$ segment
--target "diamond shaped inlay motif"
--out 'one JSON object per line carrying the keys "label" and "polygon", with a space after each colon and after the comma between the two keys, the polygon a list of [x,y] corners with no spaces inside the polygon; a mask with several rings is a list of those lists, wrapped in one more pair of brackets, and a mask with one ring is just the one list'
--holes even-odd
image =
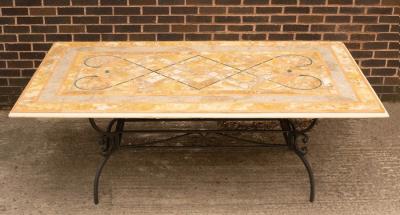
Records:
{"label": "diamond shaped inlay motif", "polygon": [[231,76],[241,71],[235,68],[218,62],[200,55],[198,55],[183,61],[177,63],[161,69],[156,72],[167,77],[175,80],[186,85],[196,89],[202,89],[209,86],[214,84]]}

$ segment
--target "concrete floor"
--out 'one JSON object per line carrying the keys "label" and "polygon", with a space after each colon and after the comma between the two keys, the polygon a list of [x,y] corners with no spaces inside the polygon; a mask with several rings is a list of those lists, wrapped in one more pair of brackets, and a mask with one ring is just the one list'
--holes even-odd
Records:
{"label": "concrete floor", "polygon": [[[400,103],[385,103],[391,117],[387,119],[365,119],[337,120],[329,119],[321,120],[311,133],[309,159],[315,172],[317,191],[316,202],[308,203],[308,179],[303,166],[298,158],[291,152],[282,148],[260,149],[251,148],[237,149],[165,150],[160,149],[120,151],[112,158],[105,168],[101,179],[100,204],[95,206],[92,201],[92,182],[95,170],[100,159],[96,143],[97,135],[91,128],[86,120],[9,119],[6,112],[0,112],[0,214],[200,214],[319,214],[400,214]],[[180,141],[192,142],[194,138]]]}

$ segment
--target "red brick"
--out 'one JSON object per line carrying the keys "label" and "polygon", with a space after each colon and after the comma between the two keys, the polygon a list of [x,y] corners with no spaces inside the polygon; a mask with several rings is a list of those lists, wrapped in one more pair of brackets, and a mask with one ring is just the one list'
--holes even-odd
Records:
{"label": "red brick", "polygon": [[281,7],[257,7],[256,9],[256,13],[259,14],[277,14],[282,13],[283,8]]}
{"label": "red brick", "polygon": [[158,3],[160,5],[183,5],[185,4],[185,0],[159,0]]}
{"label": "red brick", "polygon": [[212,36],[211,34],[185,34],[185,40],[192,41],[204,41],[211,40]]}
{"label": "red brick", "polygon": [[130,17],[129,18],[129,22],[132,23],[155,23],[156,21],[156,16],[132,16]]}
{"label": "red brick", "polygon": [[324,5],[326,2],[326,0],[300,0],[300,4],[307,5]]}
{"label": "red brick", "polygon": [[353,2],[353,0],[328,0],[328,4],[335,4],[344,5],[342,4],[347,5],[351,5]]}
{"label": "red brick", "polygon": [[225,14],[226,12],[226,8],[224,7],[202,7],[199,9],[199,13],[202,14]]}
{"label": "red brick", "polygon": [[112,7],[87,7],[86,10],[86,14],[89,15],[112,15]]}
{"label": "red brick", "polygon": [[78,33],[85,32],[85,26],[83,25],[63,25],[59,26],[59,29],[60,33]]}
{"label": "red brick", "polygon": [[5,45],[5,49],[8,51],[30,51],[31,49],[31,43],[6,43]]}
{"label": "red brick", "polygon": [[184,23],[185,19],[185,17],[183,16],[158,16],[158,23]]}
{"label": "red brick", "polygon": [[[368,8],[367,10],[367,14],[384,14],[391,15],[393,11],[393,8],[389,8],[375,7],[371,7],[373,8]],[[399,4],[400,6],[400,1]]]}
{"label": "red brick", "polygon": [[344,14],[353,14],[351,15],[359,14],[363,14],[365,10],[365,8],[363,7],[340,7],[339,12],[339,13]]}
{"label": "red brick", "polygon": [[375,51],[374,57],[377,58],[399,58],[399,51]]}
{"label": "red brick", "polygon": [[16,42],[17,40],[17,36],[15,35],[0,35],[0,42]]}
{"label": "red brick", "polygon": [[301,23],[319,23],[323,22],[324,17],[323,16],[313,15],[302,15],[298,17],[298,22]]}
{"label": "red brick", "polygon": [[377,23],[378,17],[376,16],[354,16],[353,18],[353,22],[356,23]]}
{"label": "red brick", "polygon": [[42,4],[41,0],[14,0],[16,6],[41,6]]}
{"label": "red brick", "polygon": [[386,42],[367,42],[363,44],[362,48],[366,50],[375,49],[387,49],[388,45],[388,43]]}
{"label": "red brick", "polygon": [[140,13],[140,7],[114,7],[114,14],[117,15],[139,15]]}
{"label": "red brick", "polygon": [[47,25],[35,25],[31,26],[31,29],[32,33],[56,33],[57,31],[57,26]]}
{"label": "red brick", "polygon": [[70,0],[43,0],[43,4],[46,6],[66,6],[70,5]]}
{"label": "red brick", "polygon": [[239,34],[214,34],[214,40],[239,40]]}
{"label": "red brick", "polygon": [[343,32],[361,32],[363,26],[361,25],[346,25],[340,24],[342,25],[338,25],[338,30],[336,31]]}
{"label": "red brick", "polygon": [[143,7],[143,14],[146,15],[158,15],[169,14],[169,8],[167,7]]}
{"label": "red brick", "polygon": [[10,25],[15,24],[15,20],[14,17],[0,17],[0,25]]}
{"label": "red brick", "polygon": [[245,31],[253,31],[253,26],[251,25],[232,25],[228,26],[228,31],[240,32]]}
{"label": "red brick", "polygon": [[196,7],[171,7],[171,14],[197,14],[198,8]]}
{"label": "red brick", "polygon": [[270,35],[269,33],[268,39],[271,40],[293,40],[294,38],[294,34],[280,33],[281,34],[275,33],[271,33]]}
{"label": "red brick", "polygon": [[98,5],[98,0],[71,0],[72,5],[77,6],[75,5],[83,6]]}
{"label": "red brick", "polygon": [[312,13],[330,14],[336,14],[338,10],[338,7],[314,7],[312,11]]}
{"label": "red brick", "polygon": [[3,29],[5,33],[29,33],[30,31],[30,27],[28,26],[19,25],[17,26],[4,26],[4,29]]}
{"label": "red brick", "polygon": [[371,75],[376,76],[392,76],[396,74],[396,69],[388,68],[373,68],[371,72]]}
{"label": "red brick", "polygon": [[351,38],[350,39],[354,41],[354,40],[361,41],[374,41],[375,39],[375,35],[371,34],[351,34]]}
{"label": "red brick", "polygon": [[42,34],[19,34],[18,36],[18,40],[22,42],[43,42],[44,40],[44,35]]}
{"label": "red brick", "polygon": [[111,34],[101,34],[101,40],[104,41],[127,41],[128,39],[128,35],[126,34],[117,34],[113,33]]}
{"label": "red brick", "polygon": [[89,16],[91,17],[83,16],[81,17],[72,17],[72,20],[74,24],[99,24],[99,19],[100,21],[99,17]]}
{"label": "red brick", "polygon": [[7,61],[7,64],[8,68],[32,68],[33,66],[33,62],[31,61],[22,60],[18,60],[16,61]]}
{"label": "red brick", "polygon": [[373,56],[373,52],[371,51],[360,51],[356,50],[358,51],[351,51],[352,56],[355,58],[371,58]]}
{"label": "red brick", "polygon": [[127,23],[128,19],[128,17],[124,16],[102,16],[101,19],[101,23],[104,24],[120,24]]}
{"label": "red brick", "polygon": [[100,5],[127,5],[127,0],[99,0]]}
{"label": "red brick", "polygon": [[340,41],[348,40],[348,36],[347,34],[339,33],[327,33],[323,35],[323,40]]}
{"label": "red brick", "polygon": [[111,30],[113,29],[112,25],[89,25],[87,26],[86,26],[88,34],[89,33],[110,33],[114,32]]}
{"label": "red brick", "polygon": [[380,0],[355,0],[355,4],[358,5],[375,5],[380,4]]}
{"label": "red brick", "polygon": [[143,32],[169,32],[169,26],[167,25],[147,25],[143,26]]}
{"label": "red brick", "polygon": [[74,41],[99,41],[100,39],[100,34],[75,34],[74,37]]}
{"label": "red brick", "polygon": [[157,0],[129,0],[129,4],[132,5],[155,5],[157,4]]}
{"label": "red brick", "polygon": [[384,60],[370,59],[368,60],[364,60],[361,62],[361,66],[370,67],[381,67],[385,66],[386,61]]}
{"label": "red brick", "polygon": [[365,32],[385,32],[389,31],[389,27],[391,26],[387,25],[366,25],[364,29]]}
{"label": "red brick", "polygon": [[155,41],[156,39],[156,34],[130,34],[129,36],[129,40],[132,41]]}
{"label": "red brick", "polygon": [[28,15],[28,9],[26,8],[1,8],[2,14],[3,16],[7,16],[24,15]]}
{"label": "red brick", "polygon": [[64,7],[66,8],[60,7],[62,8],[57,8],[57,11],[58,15],[80,15],[84,14],[84,8],[78,7]]}
{"label": "red brick", "polygon": [[43,24],[43,17],[17,17],[17,23],[20,24]]}
{"label": "red brick", "polygon": [[215,4],[220,5],[239,5],[241,4],[241,0],[215,0]]}
{"label": "red brick", "polygon": [[322,35],[321,34],[309,33],[296,33],[295,38],[297,40],[321,40]]}
{"label": "red brick", "polygon": [[71,22],[71,17],[45,17],[45,24],[70,24]]}
{"label": "red brick", "polygon": [[254,8],[252,7],[232,7],[228,8],[228,13],[233,14],[250,14],[254,13]]}
{"label": "red brick", "polygon": [[0,52],[0,59],[18,59],[18,52]]}
{"label": "red brick", "polygon": [[269,18],[268,16],[243,16],[242,18],[242,22],[247,23],[261,23],[268,22]]}
{"label": "red brick", "polygon": [[182,34],[157,34],[157,40],[162,41],[182,41],[184,39],[184,35]]}
{"label": "red brick", "polygon": [[290,25],[283,25],[283,31],[290,31],[303,32],[307,32],[309,28],[309,26],[308,25],[292,24]]}
{"label": "red brick", "polygon": [[46,42],[50,42],[65,41],[72,41],[72,35],[68,34],[46,34]]}
{"label": "red brick", "polygon": [[271,4],[278,4],[289,5],[293,5],[297,4],[297,0],[271,0]]}
{"label": "red brick", "polygon": [[19,55],[20,53],[20,58],[23,59],[43,59],[45,55],[45,52],[20,52]]}
{"label": "red brick", "polygon": [[174,32],[196,32],[198,29],[197,25],[172,25],[171,27],[171,31]]}
{"label": "red brick", "polygon": [[259,40],[266,40],[266,34],[242,34],[242,40],[254,40],[252,41]]}
{"label": "red brick", "polygon": [[254,5],[261,4],[265,4],[269,3],[269,0],[243,0],[243,4],[246,5]]}
{"label": "red brick", "polygon": [[278,25],[269,24],[265,25],[256,25],[255,31],[256,29],[257,33],[259,31],[264,31],[269,32],[280,31],[281,29],[281,25]]}
{"label": "red brick", "polygon": [[293,13],[297,14],[310,13],[310,8],[308,7],[285,7],[284,9],[284,13]]}
{"label": "red brick", "polygon": [[56,15],[56,8],[29,8],[30,15],[36,16],[47,15]]}
{"label": "red brick", "polygon": [[384,40],[393,41],[399,41],[399,34],[397,33],[379,33],[377,36],[377,40],[384,41]]}
{"label": "red brick", "polygon": [[225,31],[225,25],[200,25],[199,27],[199,31],[206,32],[212,32]]}
{"label": "red brick", "polygon": [[213,0],[186,0],[186,4],[189,5],[211,5],[213,4]]}
{"label": "red brick", "polygon": [[350,16],[326,16],[325,21],[327,23],[349,23],[351,18]]}
{"label": "red brick", "polygon": [[218,23],[240,23],[241,19],[240,20],[240,16],[215,16],[215,22]]}
{"label": "red brick", "polygon": [[273,15],[272,17],[271,15],[271,22],[274,23],[285,23],[296,22],[296,16],[277,16]]}
{"label": "red brick", "polygon": [[212,17],[210,16],[186,16],[186,22],[189,23],[208,23],[212,22]]}

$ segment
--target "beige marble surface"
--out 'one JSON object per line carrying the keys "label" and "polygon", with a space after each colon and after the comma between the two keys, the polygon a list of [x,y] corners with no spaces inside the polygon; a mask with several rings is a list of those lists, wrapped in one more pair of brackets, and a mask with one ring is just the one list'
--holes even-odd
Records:
{"label": "beige marble surface", "polygon": [[296,118],[388,117],[388,114],[344,45],[339,42],[210,42],[87,42],[55,43],[47,55],[10,113],[10,117],[69,117],[96,118],[100,117],[151,118]]}

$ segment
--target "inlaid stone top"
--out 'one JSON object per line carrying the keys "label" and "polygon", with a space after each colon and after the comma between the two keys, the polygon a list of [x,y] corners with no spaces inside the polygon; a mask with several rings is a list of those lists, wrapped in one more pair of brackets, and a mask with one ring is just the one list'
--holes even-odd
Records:
{"label": "inlaid stone top", "polygon": [[345,46],[339,42],[215,42],[81,42],[55,43],[47,55],[10,113],[10,117],[31,117],[140,118],[302,118],[381,117],[389,116]]}

